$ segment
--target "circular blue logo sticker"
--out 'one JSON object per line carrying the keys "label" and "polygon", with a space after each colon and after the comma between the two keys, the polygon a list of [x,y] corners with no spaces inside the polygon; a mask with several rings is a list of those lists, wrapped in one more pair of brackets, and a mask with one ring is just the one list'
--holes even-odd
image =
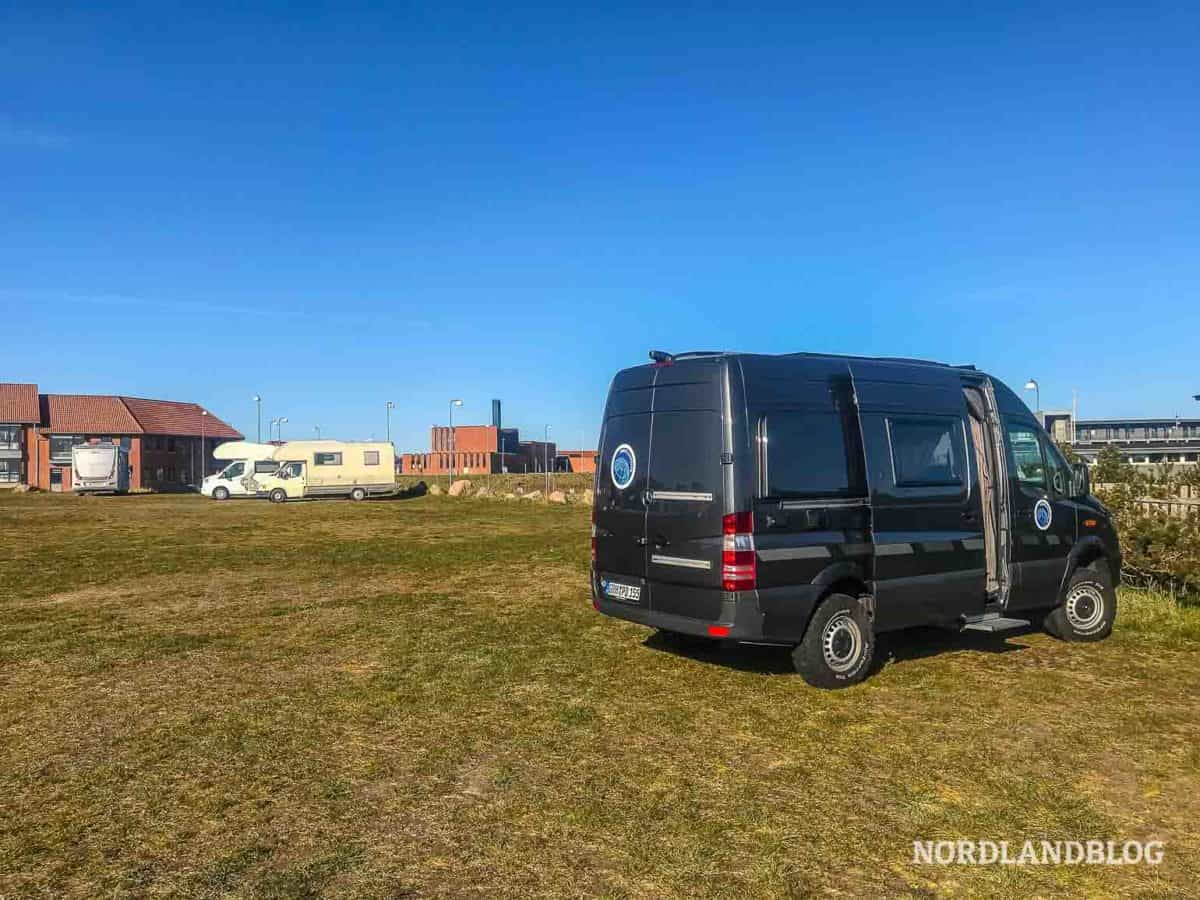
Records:
{"label": "circular blue logo sticker", "polygon": [[1043,531],[1047,530],[1050,526],[1052,522],[1052,509],[1051,504],[1044,498],[1037,501],[1035,505],[1033,513],[1036,526]]}
{"label": "circular blue logo sticker", "polygon": [[633,482],[636,471],[636,456],[631,446],[627,444],[621,444],[615,450],[612,457],[610,466],[611,476],[614,485],[620,490],[624,490]]}

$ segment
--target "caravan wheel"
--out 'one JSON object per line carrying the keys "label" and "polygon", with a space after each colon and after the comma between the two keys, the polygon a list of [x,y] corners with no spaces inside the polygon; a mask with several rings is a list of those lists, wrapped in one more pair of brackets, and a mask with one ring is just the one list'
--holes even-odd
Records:
{"label": "caravan wheel", "polygon": [[286,492],[281,488],[275,488],[270,492],[269,497],[270,501],[274,503],[282,503],[286,501],[287,497]]}
{"label": "caravan wheel", "polygon": [[350,494],[350,498],[355,501],[361,501],[367,499],[367,491],[361,487],[355,487]]}

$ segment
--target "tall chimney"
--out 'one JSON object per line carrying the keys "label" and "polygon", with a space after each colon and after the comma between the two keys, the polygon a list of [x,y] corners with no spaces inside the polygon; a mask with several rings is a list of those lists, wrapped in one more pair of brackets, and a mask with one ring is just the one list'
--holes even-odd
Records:
{"label": "tall chimney", "polygon": [[492,425],[498,429],[501,428],[501,403],[500,399],[492,399]]}

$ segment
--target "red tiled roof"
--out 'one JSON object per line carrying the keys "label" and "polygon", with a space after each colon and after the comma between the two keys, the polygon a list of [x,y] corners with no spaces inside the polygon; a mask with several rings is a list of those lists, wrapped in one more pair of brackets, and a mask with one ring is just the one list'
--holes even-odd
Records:
{"label": "red tiled roof", "polygon": [[202,407],[194,403],[126,397],[120,398],[147,434],[185,436],[205,435],[211,438],[241,439],[243,435],[210,412],[204,417]]}
{"label": "red tiled roof", "polygon": [[49,394],[45,396],[47,414],[43,425],[55,433],[100,434],[141,434],[144,430],[119,398],[114,396]]}
{"label": "red tiled roof", "polygon": [[37,388],[35,384],[0,383],[0,422],[28,424],[37,424],[40,420],[40,413]]}

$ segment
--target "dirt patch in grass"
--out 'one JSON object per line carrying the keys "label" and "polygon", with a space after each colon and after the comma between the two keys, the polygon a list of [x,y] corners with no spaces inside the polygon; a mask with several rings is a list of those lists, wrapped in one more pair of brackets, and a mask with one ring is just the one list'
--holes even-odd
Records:
{"label": "dirt patch in grass", "polygon": [[[0,526],[24,538],[0,549],[7,591],[0,603],[0,895],[102,893],[276,896],[572,896],[1043,895],[1187,895],[1200,880],[1200,706],[1200,612],[1125,590],[1115,637],[1098,645],[1067,645],[1034,631],[1005,640],[924,631],[887,638],[885,663],[871,681],[843,692],[816,692],[791,673],[786,650],[673,640],[595,614],[588,601],[588,510],[428,498],[382,503],[213,503],[187,496],[96,499],[0,497]],[[913,840],[1152,838],[1167,841],[1166,860],[1158,867],[952,867],[913,865]]]}

